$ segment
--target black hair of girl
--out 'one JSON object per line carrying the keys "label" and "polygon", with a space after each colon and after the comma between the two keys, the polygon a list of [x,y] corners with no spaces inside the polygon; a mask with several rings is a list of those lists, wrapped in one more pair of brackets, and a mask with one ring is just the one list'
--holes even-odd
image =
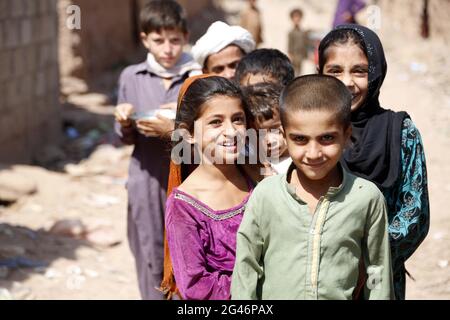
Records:
{"label": "black hair of girl", "polygon": [[333,31],[332,35],[325,39],[321,44],[321,50],[319,50],[319,73],[321,74],[323,73],[323,69],[327,60],[328,48],[334,45],[344,45],[350,42],[356,44],[364,53],[367,57],[366,45],[365,47],[364,41],[355,30],[349,29],[339,29]]}
{"label": "black hair of girl", "polygon": [[247,125],[252,121],[252,117],[249,111],[240,88],[230,80],[219,76],[209,76],[211,77],[200,78],[196,80],[190,85],[182,98],[176,115],[175,126],[176,129],[182,127],[188,130],[192,135],[194,128],[194,123],[200,116],[202,112],[202,105],[214,97],[221,96],[236,98],[240,99],[246,117]]}

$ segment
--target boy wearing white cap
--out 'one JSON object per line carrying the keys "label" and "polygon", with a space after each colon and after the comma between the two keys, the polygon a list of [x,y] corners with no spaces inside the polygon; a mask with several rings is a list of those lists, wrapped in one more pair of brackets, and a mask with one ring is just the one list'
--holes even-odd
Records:
{"label": "boy wearing white cap", "polygon": [[192,48],[192,54],[194,58],[203,68],[203,73],[210,73],[230,79],[233,78],[236,67],[242,57],[255,49],[255,42],[251,34],[245,29],[239,26],[232,26],[220,21],[216,21],[209,27],[207,31],[195,44]]}

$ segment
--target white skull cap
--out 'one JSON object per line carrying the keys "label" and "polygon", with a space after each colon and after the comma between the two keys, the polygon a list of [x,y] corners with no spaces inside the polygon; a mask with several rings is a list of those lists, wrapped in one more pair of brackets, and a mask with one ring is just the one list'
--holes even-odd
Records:
{"label": "white skull cap", "polygon": [[205,34],[198,40],[192,48],[192,54],[195,60],[203,67],[205,61],[209,55],[216,53],[220,51],[229,45],[233,44],[239,47],[247,54],[255,49],[255,42],[249,31],[239,26],[231,26],[221,21],[217,21],[212,23]]}

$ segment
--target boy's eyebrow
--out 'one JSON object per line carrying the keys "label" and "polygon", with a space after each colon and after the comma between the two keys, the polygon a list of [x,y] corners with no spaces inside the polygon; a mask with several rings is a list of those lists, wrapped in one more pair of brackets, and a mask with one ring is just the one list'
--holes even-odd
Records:
{"label": "boy's eyebrow", "polygon": [[329,131],[327,132],[322,133],[318,136],[331,135],[335,135],[339,133],[338,131]]}
{"label": "boy's eyebrow", "polygon": [[338,64],[333,64],[329,65],[326,65],[326,68],[341,68],[342,66]]}
{"label": "boy's eyebrow", "polygon": [[[338,131],[326,131],[328,132],[323,132],[316,136],[318,136],[319,137],[327,135],[335,135],[339,133]],[[295,133],[289,133],[289,136],[300,136],[310,138],[310,136],[300,133],[297,133],[293,132]]]}
{"label": "boy's eyebrow", "polygon": [[305,137],[310,137],[306,135],[301,133],[289,133],[289,136],[292,137],[300,136]]}

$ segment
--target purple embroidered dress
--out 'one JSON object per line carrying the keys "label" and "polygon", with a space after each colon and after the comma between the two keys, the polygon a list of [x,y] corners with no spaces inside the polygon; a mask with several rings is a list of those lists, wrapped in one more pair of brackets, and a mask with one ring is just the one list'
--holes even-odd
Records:
{"label": "purple embroidered dress", "polygon": [[230,299],[230,283],[235,261],[236,247],[236,234],[241,221],[245,207],[252,190],[251,182],[249,186],[249,193],[240,204],[232,208],[224,210],[214,210],[195,198],[180,190],[174,189],[167,201],[166,212],[166,232],[176,283],[184,300],[223,300]]}

